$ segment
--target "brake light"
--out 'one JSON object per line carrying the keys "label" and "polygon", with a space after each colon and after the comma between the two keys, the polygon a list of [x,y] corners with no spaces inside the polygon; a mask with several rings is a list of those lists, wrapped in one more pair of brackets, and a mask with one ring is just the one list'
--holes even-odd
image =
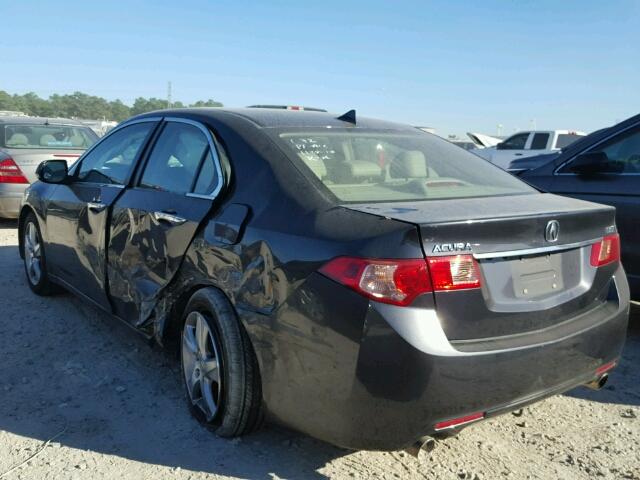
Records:
{"label": "brake light", "polygon": [[451,256],[430,258],[426,261],[422,259],[372,259],[348,257],[338,257],[330,261],[318,271],[328,277],[367,297],[380,302],[402,306],[410,305],[416,297],[425,293],[461,289],[476,288],[480,286],[479,274],[477,264],[471,255],[457,255]]}
{"label": "brake light", "polygon": [[0,161],[0,183],[23,184],[28,184],[29,182],[20,169],[11,157],[6,157]]}
{"label": "brake light", "polygon": [[596,243],[592,245],[590,260],[590,264],[595,267],[603,266],[611,263],[620,261],[620,242],[619,235],[617,234],[608,235],[603,238],[601,242]]}
{"label": "brake light", "polygon": [[438,431],[446,429],[458,427],[475,421],[483,419],[486,415],[482,412],[472,414],[457,418],[437,423],[434,426],[434,430]]}

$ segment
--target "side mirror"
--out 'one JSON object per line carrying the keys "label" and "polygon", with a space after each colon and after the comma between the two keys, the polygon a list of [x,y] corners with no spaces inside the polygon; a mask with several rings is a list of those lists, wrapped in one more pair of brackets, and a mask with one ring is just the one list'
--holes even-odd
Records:
{"label": "side mirror", "polygon": [[66,160],[47,160],[39,164],[36,170],[36,174],[39,180],[46,183],[58,184],[66,181],[68,177],[68,168]]}
{"label": "side mirror", "polygon": [[607,170],[607,166],[609,162],[608,156],[603,151],[596,151],[594,152],[588,152],[578,155],[571,164],[569,170],[574,173],[581,175],[593,175],[599,173],[603,173]]}
{"label": "side mirror", "polygon": [[495,145],[495,146],[497,150],[502,150],[506,149],[504,143],[505,142],[501,142]]}

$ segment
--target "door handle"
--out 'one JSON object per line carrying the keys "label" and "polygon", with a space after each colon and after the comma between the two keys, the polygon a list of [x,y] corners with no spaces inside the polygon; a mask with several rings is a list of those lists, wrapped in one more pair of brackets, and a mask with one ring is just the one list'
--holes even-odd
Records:
{"label": "door handle", "polygon": [[88,202],[87,207],[88,205],[88,209],[92,211],[97,213],[103,211],[106,207],[106,205],[102,203],[96,202]]}
{"label": "door handle", "polygon": [[174,225],[180,225],[186,222],[186,219],[173,214],[161,211],[159,212],[157,211],[152,213],[154,219],[159,222],[165,222]]}

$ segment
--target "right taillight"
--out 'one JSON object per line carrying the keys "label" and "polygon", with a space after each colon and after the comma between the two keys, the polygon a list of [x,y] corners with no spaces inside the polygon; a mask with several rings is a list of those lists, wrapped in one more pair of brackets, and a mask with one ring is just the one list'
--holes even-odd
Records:
{"label": "right taillight", "polygon": [[6,157],[0,160],[0,183],[21,184],[27,184],[29,183],[27,179],[22,172],[18,166],[11,157]]}
{"label": "right taillight", "polygon": [[328,277],[367,297],[380,302],[403,306],[410,305],[418,295],[432,292],[476,288],[480,287],[480,278],[478,264],[471,255],[455,255],[422,259],[375,259],[352,257],[337,257],[321,267],[319,272]]}
{"label": "right taillight", "polygon": [[611,263],[620,261],[620,241],[618,233],[615,234],[607,235],[599,242],[592,245],[590,259],[590,264],[595,267],[603,266]]}

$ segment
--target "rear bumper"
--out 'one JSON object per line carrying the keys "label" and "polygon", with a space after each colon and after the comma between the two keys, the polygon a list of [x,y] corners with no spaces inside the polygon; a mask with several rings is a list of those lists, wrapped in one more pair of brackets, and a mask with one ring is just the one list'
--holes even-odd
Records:
{"label": "rear bumper", "polygon": [[[285,345],[275,338],[267,356],[258,346],[266,405],[271,413],[281,422],[318,438],[343,447],[359,449],[392,450],[409,446],[421,437],[434,433],[435,423],[479,412],[488,417],[512,410],[593,380],[598,367],[620,356],[625,341],[629,310],[629,291],[623,269],[619,268],[615,275],[609,299],[597,318],[576,320],[574,330],[558,330],[560,336],[552,338],[545,332],[528,344],[496,344],[496,349],[462,351],[447,341],[434,310],[397,307],[371,302],[365,310],[365,319],[357,344],[348,317],[334,317],[345,298],[323,279],[313,281],[315,300],[333,292],[327,300],[333,304],[332,318],[319,325],[318,318],[301,317],[299,310],[291,319],[300,333],[307,329],[302,325],[309,320],[309,335],[303,335]],[[341,332],[322,330],[334,324],[343,324]]]}
{"label": "rear bumper", "polygon": [[0,218],[18,218],[24,191],[29,185],[27,184],[0,184]]}

